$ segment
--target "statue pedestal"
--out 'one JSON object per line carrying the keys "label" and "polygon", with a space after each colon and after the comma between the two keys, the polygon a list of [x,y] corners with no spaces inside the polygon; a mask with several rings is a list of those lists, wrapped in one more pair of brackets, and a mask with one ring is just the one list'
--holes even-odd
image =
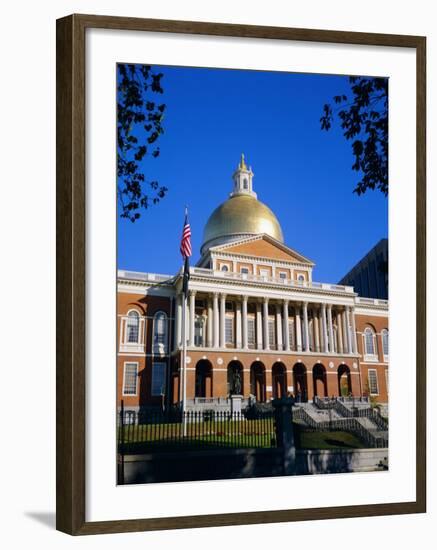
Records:
{"label": "statue pedestal", "polygon": [[231,413],[241,413],[242,404],[243,396],[241,395],[232,395],[230,396],[231,402]]}

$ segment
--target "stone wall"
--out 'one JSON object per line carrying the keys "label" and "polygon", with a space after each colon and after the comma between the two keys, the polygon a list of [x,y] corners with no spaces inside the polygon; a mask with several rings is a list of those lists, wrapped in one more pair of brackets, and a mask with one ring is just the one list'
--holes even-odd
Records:
{"label": "stone wall", "polygon": [[[246,449],[158,453],[139,455],[126,455],[119,467],[119,483],[123,483],[123,474],[125,484],[223,479],[284,476],[283,449]],[[298,450],[296,454],[295,469],[291,475],[306,475],[386,470],[388,465],[388,449],[358,449],[356,450]]]}

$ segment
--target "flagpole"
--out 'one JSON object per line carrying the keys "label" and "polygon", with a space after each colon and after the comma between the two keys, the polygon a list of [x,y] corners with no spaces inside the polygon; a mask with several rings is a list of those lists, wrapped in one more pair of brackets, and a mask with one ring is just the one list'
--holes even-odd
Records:
{"label": "flagpole", "polygon": [[185,292],[183,292],[182,320],[182,412],[183,432],[184,438],[187,434],[186,417],[186,364],[187,352],[186,323],[186,312],[187,298]]}
{"label": "flagpole", "polygon": [[183,436],[187,435],[186,406],[187,396],[186,397],[187,387],[187,354],[186,320],[187,298],[190,274],[189,259],[192,253],[191,242],[191,230],[188,219],[188,209],[186,205],[185,210],[185,218],[182,235],[181,246],[180,250],[184,261],[183,275],[182,292],[183,301],[182,308],[182,364],[181,368],[182,384],[182,410]]}

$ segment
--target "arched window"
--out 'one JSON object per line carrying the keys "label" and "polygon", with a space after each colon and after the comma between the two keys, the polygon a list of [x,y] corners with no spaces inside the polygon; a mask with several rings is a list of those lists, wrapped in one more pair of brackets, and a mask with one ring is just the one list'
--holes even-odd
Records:
{"label": "arched window", "polygon": [[383,329],[381,332],[382,339],[382,343],[384,359],[388,359],[389,353],[389,334],[387,329]]}
{"label": "arched window", "polygon": [[227,265],[221,265],[221,271],[225,272],[229,271],[229,269]]}
{"label": "arched window", "polygon": [[366,359],[375,360],[377,355],[376,350],[375,332],[368,326],[364,331],[364,354]]}
{"label": "arched window", "polygon": [[126,329],[127,331],[127,343],[139,343],[139,325],[140,317],[138,311],[132,310],[128,314],[127,325]]}
{"label": "arched window", "polygon": [[245,179],[243,181],[243,187],[244,189],[248,189],[248,181],[249,180]]}
{"label": "arched window", "polygon": [[155,314],[153,324],[153,345],[155,353],[166,353],[167,349],[167,316],[164,312],[160,311]]}

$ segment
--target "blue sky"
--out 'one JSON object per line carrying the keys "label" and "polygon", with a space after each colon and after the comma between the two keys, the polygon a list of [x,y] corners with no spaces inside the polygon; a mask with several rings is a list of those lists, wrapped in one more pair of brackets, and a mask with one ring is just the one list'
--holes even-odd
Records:
{"label": "blue sky", "polygon": [[388,232],[388,200],[378,191],[370,191],[360,197],[353,193],[358,176],[351,168],[353,161],[350,142],[345,140],[337,123],[329,132],[319,130],[323,104],[336,95],[349,92],[348,77],[339,76],[196,68],[161,67],[164,94],[156,99],[167,104],[164,125],[165,133],[157,140],[162,154],[156,159],[149,156],[144,157],[143,168],[148,178],[157,180],[170,190],[159,204],[141,213],[141,218],[134,223],[118,218],[118,267],[122,269],[172,274],[182,266],[179,247],[184,214],[184,204],[188,205],[192,231],[193,265],[198,260],[204,227],[210,214],[222,202],[227,199],[232,188],[232,174],[243,151],[254,172],[254,187],[259,199],[272,209],[281,223],[286,244],[315,261],[314,280],[335,283]]}

